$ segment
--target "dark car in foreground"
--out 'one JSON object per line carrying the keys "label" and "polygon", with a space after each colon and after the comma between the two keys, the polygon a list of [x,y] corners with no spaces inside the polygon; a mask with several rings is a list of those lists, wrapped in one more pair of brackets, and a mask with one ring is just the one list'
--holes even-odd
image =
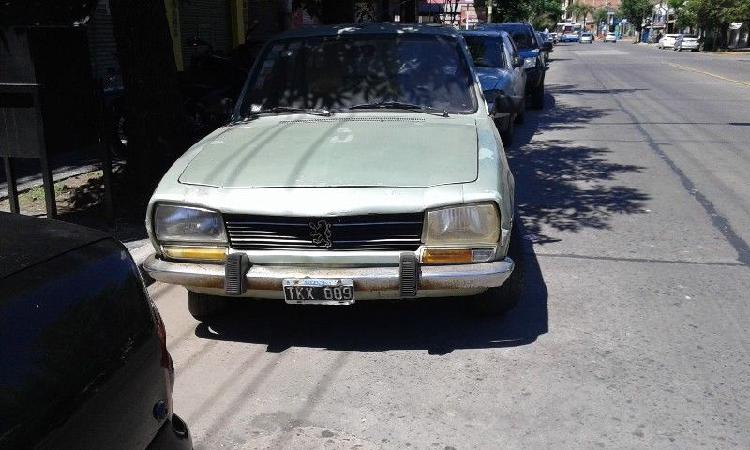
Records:
{"label": "dark car in foreground", "polygon": [[526,94],[531,97],[531,105],[533,109],[542,109],[544,104],[544,88],[546,69],[544,51],[548,44],[551,49],[551,44],[540,43],[531,24],[525,23],[502,23],[500,24],[485,24],[477,28],[481,30],[493,29],[507,32],[513,39],[520,55],[523,60],[523,66],[527,74],[526,87]]}
{"label": "dark car in foreground", "polygon": [[63,222],[32,218],[0,212],[0,448],[109,449],[166,448],[192,449],[192,441],[186,425],[172,410],[173,364],[166,347],[166,333],[159,314],[147,294],[138,269],[122,244],[102,233]]}

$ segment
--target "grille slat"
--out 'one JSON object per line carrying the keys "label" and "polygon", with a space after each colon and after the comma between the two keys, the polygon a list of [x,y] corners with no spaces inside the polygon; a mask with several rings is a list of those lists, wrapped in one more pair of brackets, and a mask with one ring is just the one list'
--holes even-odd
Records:
{"label": "grille slat", "polygon": [[[423,213],[401,214],[349,216],[319,218],[311,217],[285,217],[238,215],[225,215],[225,224],[231,247],[240,250],[295,250],[299,249],[332,250],[395,250],[402,251],[415,250],[420,246],[423,221]],[[330,247],[324,239],[321,243],[321,232],[325,229],[317,229],[321,220],[330,225]]]}

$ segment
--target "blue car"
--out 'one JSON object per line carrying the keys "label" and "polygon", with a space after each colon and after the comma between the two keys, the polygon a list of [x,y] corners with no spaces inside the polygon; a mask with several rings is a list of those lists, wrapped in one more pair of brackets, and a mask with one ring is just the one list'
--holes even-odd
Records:
{"label": "blue car", "polygon": [[525,99],[526,73],[523,67],[523,62],[513,42],[507,32],[495,30],[484,31],[466,31],[462,32],[473,61],[474,67],[480,82],[484,95],[504,143],[507,145],[511,143],[515,123],[522,123],[525,110]]}
{"label": "blue car", "polygon": [[531,105],[533,109],[542,109],[544,105],[544,89],[545,75],[547,68],[544,59],[543,53],[547,45],[551,49],[551,43],[542,43],[538,41],[534,30],[531,24],[525,23],[504,23],[500,24],[484,24],[478,30],[487,30],[504,31],[508,33],[512,38],[518,51],[519,55],[523,60],[523,67],[526,73],[526,94],[531,97]]}

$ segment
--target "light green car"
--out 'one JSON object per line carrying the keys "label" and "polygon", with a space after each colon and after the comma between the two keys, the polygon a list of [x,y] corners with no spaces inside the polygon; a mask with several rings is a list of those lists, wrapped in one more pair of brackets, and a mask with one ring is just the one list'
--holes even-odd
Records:
{"label": "light green car", "polygon": [[517,249],[514,221],[514,180],[507,163],[500,137],[490,115],[463,39],[452,28],[377,24],[354,27],[332,26],[291,31],[270,42],[256,62],[229,125],[215,131],[187,151],[164,176],[150,201],[145,224],[156,251],[143,265],[155,280],[187,287],[190,313],[201,321],[220,311],[231,297],[277,298],[292,304],[344,305],[367,300],[455,296],[469,296],[481,312],[501,313],[517,302],[520,277],[508,249]]}

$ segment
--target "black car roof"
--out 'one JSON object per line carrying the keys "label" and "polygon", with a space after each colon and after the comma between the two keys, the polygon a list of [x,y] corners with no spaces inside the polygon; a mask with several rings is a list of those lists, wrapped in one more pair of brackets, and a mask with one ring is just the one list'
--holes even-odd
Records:
{"label": "black car roof", "polygon": [[389,34],[405,34],[436,35],[456,37],[459,35],[457,30],[453,27],[441,25],[413,24],[377,23],[357,23],[353,24],[345,24],[303,27],[284,32],[277,36],[277,39],[313,37],[325,37],[341,35],[348,35]]}
{"label": "black car roof", "polygon": [[0,280],[14,273],[64,253],[108,237],[106,233],[56,220],[41,219],[15,214],[0,212]]}

